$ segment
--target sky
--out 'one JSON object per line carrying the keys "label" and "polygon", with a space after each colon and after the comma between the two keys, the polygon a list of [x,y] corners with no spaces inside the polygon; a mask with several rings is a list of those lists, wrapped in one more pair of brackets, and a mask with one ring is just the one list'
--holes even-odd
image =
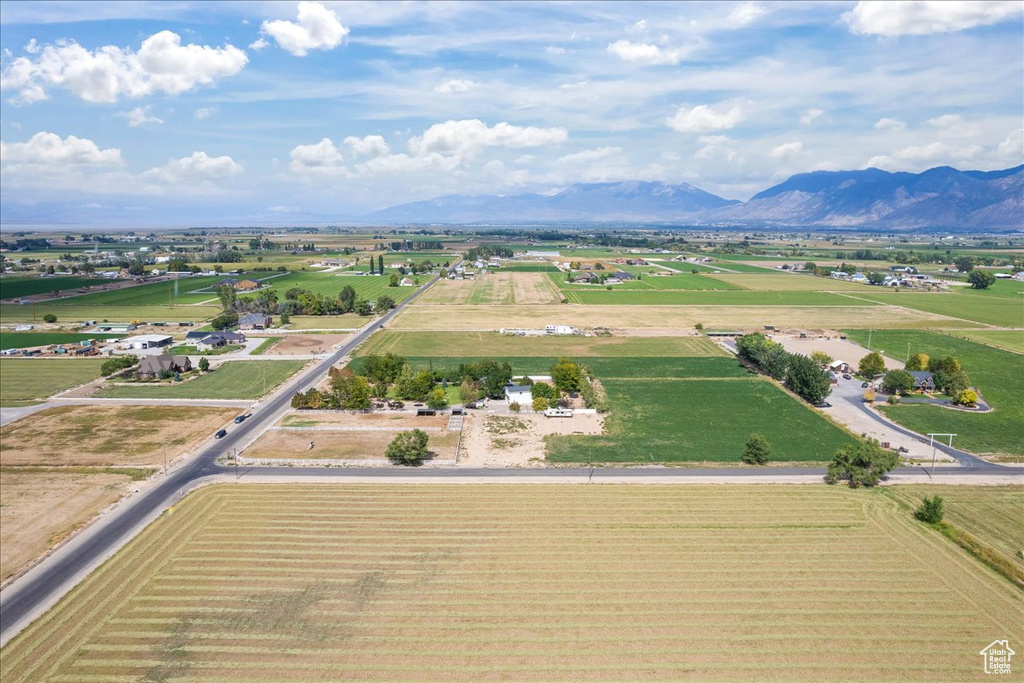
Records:
{"label": "sky", "polygon": [[687,183],[727,198],[743,200],[797,173],[870,167],[917,172],[940,165],[991,171],[1024,163],[1024,2],[723,2],[709,3],[467,2],[60,2],[4,0],[0,5],[0,218],[2,224],[250,225],[342,220],[391,205],[449,194],[552,193],[573,183],[639,180]]}

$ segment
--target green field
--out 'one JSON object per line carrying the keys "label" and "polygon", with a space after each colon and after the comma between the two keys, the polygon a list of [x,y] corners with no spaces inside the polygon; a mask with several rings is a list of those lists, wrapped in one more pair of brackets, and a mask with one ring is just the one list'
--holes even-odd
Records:
{"label": "green field", "polygon": [[383,331],[374,335],[356,351],[359,356],[390,352],[405,356],[436,356],[450,358],[454,349],[471,351],[475,357],[490,354],[497,356],[594,357],[651,357],[726,356],[725,351],[705,337],[593,337],[571,336],[514,336],[485,332],[399,332]]}
{"label": "green field", "polygon": [[0,299],[6,299],[17,298],[52,292],[72,290],[88,287],[95,287],[120,281],[116,279],[96,278],[90,278],[75,276],[65,276],[45,277],[33,276],[29,277],[13,276],[0,276]]}
{"label": "green field", "polygon": [[59,392],[87,382],[100,376],[100,367],[103,361],[99,359],[79,358],[75,359],[1,358],[0,363],[0,404],[8,405],[45,398]]}
{"label": "green field", "polygon": [[[289,289],[297,287],[331,298],[336,298],[343,287],[350,285],[355,289],[358,299],[376,300],[380,296],[386,294],[399,303],[407,298],[415,291],[416,287],[389,287],[390,275],[393,271],[387,270],[384,276],[347,276],[334,273],[296,272],[271,279],[267,281],[279,295],[279,299],[283,301],[285,292]],[[418,277],[423,284],[430,276],[422,275]]]}
{"label": "green field", "polygon": [[255,399],[272,390],[302,368],[306,362],[299,360],[262,361],[228,361],[210,372],[191,380],[173,384],[165,384],[106,387],[95,395],[102,398],[170,398],[193,399]]}
{"label": "green field", "polygon": [[[670,462],[739,461],[750,433],[762,433],[772,446],[772,461],[828,461],[840,446],[853,440],[848,434],[767,380],[761,379],[630,380],[601,378],[611,406],[605,424],[607,434],[600,436],[547,436],[547,460],[558,462]],[[672,377],[665,373],[648,377]]]}
{"label": "green field", "polygon": [[104,339],[119,338],[124,335],[104,333],[78,333],[56,332],[12,332],[5,330],[0,330],[0,349],[21,348],[59,344],[65,345],[76,345],[80,342],[91,339]]}
{"label": "green field", "polygon": [[[57,300],[37,303],[37,308],[48,309],[55,307],[88,307],[97,306],[122,307],[174,305],[191,305],[217,298],[216,288],[218,283],[229,276],[194,276],[181,279],[144,284],[114,290],[98,292]],[[60,317],[60,310],[54,311]],[[218,307],[220,302],[214,302]]]}
{"label": "green field", "polygon": [[557,267],[549,263],[527,263],[503,262],[497,272],[541,272],[556,273],[560,272]]}
{"label": "green field", "polygon": [[1024,577],[1024,523],[1024,486],[937,486],[915,485],[885,487],[885,492],[905,505],[909,511],[916,509],[924,497],[938,495],[943,499],[945,512],[944,522],[977,541],[980,545],[993,551],[1011,568],[1016,568],[1010,574]]}
{"label": "green field", "polygon": [[660,290],[642,291],[630,290],[616,291],[613,286],[612,292],[599,287],[589,291],[564,291],[565,295],[571,303],[613,305],[699,305],[722,306],[868,306],[875,305],[870,301],[851,298],[827,292],[805,291],[668,291]]}
{"label": "green field", "polygon": [[1024,353],[1024,329],[1008,330],[962,330],[948,333],[955,336],[963,338],[1019,353]]}
{"label": "green field", "polygon": [[130,322],[137,319],[145,321],[173,321],[194,322],[208,319],[222,312],[219,304],[206,306],[186,305],[171,306],[165,305],[82,305],[75,303],[86,296],[67,300],[62,305],[50,304],[28,305],[6,304],[0,305],[0,323],[7,324],[29,322],[42,322],[43,314],[52,313],[56,315],[59,323],[74,323],[92,320],[115,322]]}
{"label": "green field", "polygon": [[[511,680],[522,681],[601,680],[970,680],[984,676],[978,651],[996,637],[1019,637],[1023,594],[934,531],[923,526],[880,491],[818,486],[348,485],[299,485],[210,486],[188,495],[2,649],[5,683],[36,681],[171,681]],[[856,590],[842,590],[845,578],[855,582]]]}
{"label": "green field", "polygon": [[[742,287],[703,276],[689,273],[665,275],[649,275],[650,268],[635,269],[629,270],[640,271],[640,279],[626,281],[615,285],[577,284],[566,282],[564,274],[551,274],[550,276],[555,285],[563,290],[572,291],[607,291],[606,286],[612,286],[615,291],[674,290],[738,290]],[[655,269],[659,272],[666,274],[667,270]]]}
{"label": "green field", "polygon": [[1006,281],[997,281],[990,290],[976,290],[960,286],[948,292],[932,293],[899,292],[873,289],[869,292],[857,294],[857,298],[929,312],[1001,327],[1024,327],[1024,297],[1021,293],[1021,283]]}
{"label": "green field", "polygon": [[[1021,389],[1024,376],[1024,359],[1021,355],[939,333],[907,330],[875,330],[871,338],[873,348],[895,350],[904,353],[909,341],[911,353],[923,352],[934,358],[952,355],[958,358],[982,396],[995,410],[988,413],[967,413],[933,405],[914,405],[888,406],[881,408],[889,417],[921,434],[932,432],[955,432],[954,445],[976,453],[1024,457],[1024,393]],[[866,330],[848,330],[847,334],[856,342],[866,346],[868,334]]]}

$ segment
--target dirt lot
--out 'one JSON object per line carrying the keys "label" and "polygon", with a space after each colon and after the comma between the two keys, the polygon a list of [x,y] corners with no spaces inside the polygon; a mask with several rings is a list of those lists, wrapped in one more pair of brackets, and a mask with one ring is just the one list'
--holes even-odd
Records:
{"label": "dirt lot", "polygon": [[306,354],[326,351],[348,339],[350,335],[326,334],[303,335],[289,334],[265,351],[262,355],[269,356]]}
{"label": "dirt lot", "polygon": [[691,329],[699,322],[709,329],[752,329],[767,324],[790,328],[886,328],[963,327],[973,325],[968,322],[915,310],[890,306],[833,307],[829,306],[721,306],[565,305],[508,306],[466,305],[442,309],[417,302],[398,315],[388,327],[394,330],[438,330],[447,331],[496,330],[507,327],[542,328],[553,321],[583,328],[602,326],[627,329],[664,328]]}
{"label": "dirt lot", "polygon": [[469,415],[466,420],[459,460],[460,465],[469,467],[478,466],[541,466],[545,456],[544,436],[551,434],[602,434],[605,421],[601,415],[576,413],[572,418],[548,418],[537,415],[490,415],[475,413]]}
{"label": "dirt lot", "polygon": [[82,474],[47,472],[21,472],[6,470],[0,472],[0,488],[3,492],[0,509],[0,580],[5,580],[76,528],[90,519],[99,511],[114,502],[130,489],[131,480],[128,476],[113,474]]}
{"label": "dirt lot", "polygon": [[25,417],[0,429],[0,465],[162,465],[165,445],[167,460],[172,460],[210,436],[228,420],[239,413],[238,408],[217,408],[81,405],[52,408]]}
{"label": "dirt lot", "polygon": [[[848,340],[841,340],[838,333],[830,333],[829,338],[813,337],[809,334],[807,339],[801,339],[797,336],[780,334],[772,336],[774,340],[782,344],[789,351],[806,355],[816,351],[821,351],[831,356],[835,359],[845,361],[855,369],[860,360],[869,353],[868,349]],[[887,369],[900,369],[904,368],[904,363],[883,355]]]}

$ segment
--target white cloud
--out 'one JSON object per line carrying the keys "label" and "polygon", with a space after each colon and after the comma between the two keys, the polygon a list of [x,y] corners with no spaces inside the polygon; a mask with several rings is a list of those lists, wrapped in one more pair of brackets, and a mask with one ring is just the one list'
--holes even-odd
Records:
{"label": "white cloud", "polygon": [[901,131],[906,128],[906,124],[904,121],[893,118],[883,117],[875,123],[874,128],[880,130],[886,130]]}
{"label": "white cloud", "polygon": [[738,156],[737,152],[731,145],[736,141],[726,136],[717,135],[713,136],[701,136],[698,140],[703,146],[694,153],[694,158],[705,160],[710,160],[718,157],[730,162],[734,161]]}
{"label": "white cloud", "polygon": [[1022,4],[1016,1],[948,0],[937,1],[925,0],[859,1],[852,11],[844,14],[843,19],[848,25],[852,33],[889,36],[910,35],[923,35],[959,31],[978,26],[993,24],[1021,14]]}
{"label": "white cloud", "polygon": [[558,89],[565,90],[576,90],[584,88],[591,82],[588,80],[583,80],[578,82],[570,83],[565,83],[560,85]]}
{"label": "white cloud", "polygon": [[164,166],[152,168],[141,175],[145,179],[165,183],[199,183],[223,180],[235,175],[242,173],[242,165],[228,156],[211,157],[202,151],[195,151],[191,156],[178,159],[169,159]]}
{"label": "white cloud", "polygon": [[26,53],[33,54],[37,54],[41,49],[36,39],[32,37],[27,44],[23,48]]}
{"label": "white cloud", "polygon": [[128,112],[119,115],[128,119],[128,123],[130,127],[137,127],[147,123],[164,124],[163,120],[155,116],[149,114],[150,105],[142,107],[138,107]]}
{"label": "white cloud", "polygon": [[61,139],[59,135],[43,131],[35,134],[26,143],[9,143],[0,142],[0,164],[13,164],[42,167],[91,166],[111,166],[120,165],[122,161],[120,149],[112,148],[102,150],[91,140],[70,135],[65,139]]}
{"label": "white cloud", "polygon": [[627,34],[631,34],[633,35],[645,33],[648,31],[648,26],[646,20],[642,20],[637,21],[634,25],[630,26],[625,29]]}
{"label": "white cloud", "polygon": [[344,171],[342,154],[330,138],[325,137],[319,143],[308,145],[299,145],[292,149],[290,153],[291,160],[289,167],[295,172],[334,173]]}
{"label": "white cloud", "polygon": [[450,79],[433,88],[435,92],[443,94],[460,93],[465,93],[479,86],[479,83],[470,80],[460,79]]}
{"label": "white cloud", "polygon": [[817,108],[810,108],[800,118],[800,123],[803,125],[808,125],[826,113],[824,110]]}
{"label": "white cloud", "polygon": [[701,133],[731,129],[745,118],[742,109],[739,105],[735,105],[724,111],[720,104],[718,110],[707,105],[699,105],[692,108],[681,107],[673,117],[667,119],[667,125],[678,132],[695,133]]}
{"label": "white cloud", "polygon": [[619,40],[607,45],[607,52],[616,56],[625,61],[651,65],[677,65],[681,58],[680,50],[673,50],[663,49],[659,46],[647,43],[635,43],[625,40]]}
{"label": "white cloud", "polygon": [[555,46],[547,46],[544,51],[551,55],[561,55],[566,54],[566,49],[561,47]]}
{"label": "white cloud", "polygon": [[264,49],[270,45],[270,44],[264,37],[260,36],[256,40],[249,44],[248,48],[257,51]]}
{"label": "white cloud", "polygon": [[940,129],[940,135],[948,137],[973,137],[979,134],[981,130],[979,125],[965,121],[962,116],[955,114],[946,114],[928,120],[927,123],[932,126]]}
{"label": "white cloud", "polygon": [[194,118],[201,120],[208,118],[219,111],[219,107],[213,106],[215,107],[203,107],[195,110],[193,113]]}
{"label": "white cloud", "polygon": [[273,37],[279,46],[295,56],[306,56],[310,50],[329,50],[339,46],[351,30],[347,27],[341,24],[335,12],[316,2],[299,2],[297,22],[282,20],[264,21],[261,28],[261,33]]}
{"label": "white cloud", "polygon": [[1009,159],[1016,164],[1020,164],[1024,154],[1024,129],[1020,129],[1010,132],[1005,140],[999,144],[996,153],[999,157]]}
{"label": "white cloud", "polygon": [[768,12],[767,10],[757,2],[749,1],[735,6],[726,19],[726,24],[733,28],[742,28],[752,23]]}
{"label": "white cloud", "polygon": [[931,165],[954,163],[958,161],[969,161],[976,158],[984,151],[980,145],[973,145],[966,147],[952,147],[940,141],[924,145],[917,145],[905,147],[895,152],[891,155],[882,155],[873,157],[868,161],[867,166],[872,166],[888,170],[896,170],[905,169],[909,165]]}
{"label": "white cloud", "polygon": [[567,155],[557,159],[555,163],[559,165],[574,165],[588,163],[620,154],[622,151],[621,147],[609,146],[587,150]]}
{"label": "white cloud", "polygon": [[355,155],[363,157],[377,157],[389,154],[391,150],[383,137],[378,135],[369,135],[362,138],[351,136],[345,138],[344,143],[351,148]]}
{"label": "white cloud", "polygon": [[803,150],[803,146],[802,142],[797,141],[782,144],[773,148],[770,153],[771,158],[786,160],[791,159],[801,154]]}
{"label": "white cloud", "polygon": [[143,41],[138,52],[110,45],[91,51],[73,42],[61,42],[43,47],[37,58],[19,57],[8,64],[0,75],[0,90],[18,90],[18,96],[11,101],[26,104],[47,98],[46,86],[62,86],[83,100],[95,103],[113,103],[123,96],[137,98],[157,93],[176,95],[202,85],[209,85],[219,78],[234,75],[243,69],[248,60],[244,52],[230,45],[218,48],[193,44],[181,45],[180,35],[162,30]]}
{"label": "white cloud", "polygon": [[528,126],[522,127],[502,122],[491,127],[476,118],[468,120],[450,120],[443,123],[435,124],[425,131],[422,136],[410,138],[408,145],[411,152],[419,157],[434,153],[444,155],[471,156],[486,147],[498,146],[512,148],[534,147],[563,143],[569,136],[565,128],[557,127],[544,128]]}

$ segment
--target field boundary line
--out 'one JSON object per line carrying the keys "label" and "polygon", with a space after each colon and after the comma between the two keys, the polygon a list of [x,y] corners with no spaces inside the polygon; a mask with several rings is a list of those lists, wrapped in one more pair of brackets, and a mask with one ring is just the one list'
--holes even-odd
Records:
{"label": "field boundary line", "polygon": [[362,427],[337,425],[339,426],[272,426],[267,431],[312,431],[335,432],[400,432],[413,431],[415,428],[421,431],[438,432],[444,431],[443,427],[432,427],[368,426]]}

